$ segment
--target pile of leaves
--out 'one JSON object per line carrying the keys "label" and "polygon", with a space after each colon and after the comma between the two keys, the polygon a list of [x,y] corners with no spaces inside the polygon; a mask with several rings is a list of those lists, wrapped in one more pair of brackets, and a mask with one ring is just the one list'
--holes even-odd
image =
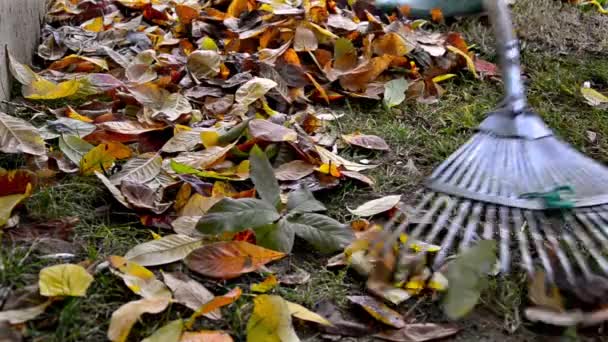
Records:
{"label": "pile of leaves", "polygon": [[[219,319],[219,308],[237,300],[243,291],[239,287],[217,297],[185,274],[163,273],[163,282],[148,267],[183,261],[190,270],[214,279],[231,279],[259,269],[291,252],[297,235],[320,252],[358,251],[354,229],[323,214],[325,206],[314,198],[313,192],[336,187],[347,178],[369,186],[375,182],[362,172],[377,166],[345,159],[337,153],[344,146],[385,152],[389,147],[381,137],[358,133],[336,134],[329,125],[341,116],[325,106],[348,98],[381,100],[388,109],[408,100],[430,103],[437,101],[443,90],[437,83],[455,76],[454,72],[467,68],[475,77],[496,75],[495,66],[474,57],[459,33],[435,33],[423,30],[427,22],[409,19],[399,11],[383,14],[330,0],[260,1],[239,0],[203,2],[190,0],[55,0],[50,6],[38,51],[44,70],[36,71],[9,55],[11,73],[22,86],[22,96],[42,111],[34,118],[40,125],[0,112],[0,152],[25,155],[29,169],[0,171],[0,225],[12,240],[25,240],[18,214],[12,212],[43,181],[51,184],[59,173],[97,177],[120,204],[138,214],[143,225],[175,231],[132,248],[125,256],[113,256],[103,263],[59,264],[40,271],[39,286],[27,292],[29,307],[3,308],[0,319],[16,325],[36,317],[54,302],[70,296],[84,296],[96,272],[112,271],[141,299],[124,304],[113,314],[108,335],[111,341],[125,341],[133,325],[143,313],[159,313],[176,301],[195,311],[188,322],[176,321],[158,330],[149,340],[178,341],[212,338],[231,340],[225,332],[190,331],[197,318]],[[291,316],[329,326],[335,323],[275,295],[257,295],[248,327],[249,340],[298,340],[291,325]],[[456,333],[452,328],[437,334],[436,326],[409,326],[402,319],[390,325],[403,336],[435,329],[434,337]],[[280,283],[273,275],[250,291],[264,294]],[[368,310],[371,297],[354,298],[350,299]],[[372,313],[384,323],[392,321]]]}

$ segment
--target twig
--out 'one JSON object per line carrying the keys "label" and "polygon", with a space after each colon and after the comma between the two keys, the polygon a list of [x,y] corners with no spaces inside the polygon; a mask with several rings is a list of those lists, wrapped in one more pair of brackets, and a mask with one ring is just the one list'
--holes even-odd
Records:
{"label": "twig", "polygon": [[0,102],[10,106],[17,107],[27,108],[28,109],[36,112],[40,112],[41,110],[25,104],[21,103],[17,103],[5,100],[0,100]]}

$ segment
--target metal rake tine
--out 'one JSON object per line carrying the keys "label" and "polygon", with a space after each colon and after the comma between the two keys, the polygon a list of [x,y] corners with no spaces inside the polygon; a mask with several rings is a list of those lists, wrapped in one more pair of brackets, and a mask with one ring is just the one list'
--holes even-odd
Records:
{"label": "metal rake tine", "polygon": [[483,210],[483,204],[480,202],[476,202],[472,210],[472,214],[469,217],[464,233],[463,237],[459,245],[459,251],[461,252],[468,248],[475,234],[476,229],[479,224],[482,210]]}
{"label": "metal rake tine", "polygon": [[530,254],[529,249],[529,243],[527,237],[527,227],[528,223],[523,220],[523,216],[521,210],[516,207],[513,211],[513,218],[516,229],[516,234],[519,244],[522,261],[523,265],[527,272],[531,276],[534,272],[534,268]]}
{"label": "metal rake tine", "polygon": [[562,237],[563,241],[565,241],[569,248],[569,250],[573,255],[576,262],[586,280],[590,280],[592,273],[589,268],[585,259],[579,250],[579,246],[576,241],[572,236],[572,235],[565,231],[562,233]]}
{"label": "metal rake tine", "polygon": [[566,273],[567,281],[572,285],[576,284],[575,276],[574,275],[572,266],[566,255],[562,249],[553,229],[550,224],[547,223],[548,221],[545,215],[541,212],[537,213],[537,214],[541,223],[540,228],[544,233],[547,240],[551,245],[556,253],[561,265]]}
{"label": "metal rake tine", "polygon": [[500,256],[500,268],[501,272],[506,273],[509,271],[510,263],[510,241],[509,218],[509,207],[501,207],[499,210],[499,230],[500,242],[499,246]]}
{"label": "metal rake tine", "polygon": [[552,282],[554,282],[554,273],[547,254],[544,248],[542,235],[538,232],[538,227],[534,213],[528,210],[524,211],[524,215],[528,224],[529,230],[536,249],[539,255],[544,268],[546,272],[547,278]]}
{"label": "metal rake tine", "polygon": [[604,274],[608,275],[608,262],[604,257],[597,249],[594,242],[587,234],[583,228],[578,224],[576,220],[570,212],[564,215],[567,222],[572,228],[575,235],[577,239],[581,241],[585,249],[591,254],[602,270]]}
{"label": "metal rake tine", "polygon": [[486,206],[486,211],[485,220],[482,238],[486,240],[490,240],[493,238],[496,213],[496,206],[492,204]]}
{"label": "metal rake tine", "polygon": [[445,237],[441,243],[441,248],[435,257],[433,268],[435,269],[439,268],[446,257],[454,241],[459,229],[460,228],[468,213],[472,204],[471,201],[465,201],[460,204],[457,217],[453,220],[448,229],[448,231]]}

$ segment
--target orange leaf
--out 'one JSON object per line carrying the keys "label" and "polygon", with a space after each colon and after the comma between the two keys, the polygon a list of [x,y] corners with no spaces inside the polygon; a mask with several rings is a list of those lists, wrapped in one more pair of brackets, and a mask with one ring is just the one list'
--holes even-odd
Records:
{"label": "orange leaf", "polygon": [[253,230],[249,229],[242,231],[235,234],[232,239],[234,241],[243,241],[248,242],[252,244],[256,244],[256,240],[255,233]]}
{"label": "orange leaf", "polygon": [[232,0],[227,10],[226,15],[227,17],[231,17],[238,18],[241,14],[242,13],[248,10],[248,1],[246,0]]}
{"label": "orange leaf", "polygon": [[176,5],[175,10],[181,22],[185,24],[189,24],[195,19],[199,18],[199,11],[196,9],[189,6],[183,5]]}
{"label": "orange leaf", "polygon": [[242,291],[238,286],[222,296],[218,296],[214,298],[210,301],[203,305],[194,313],[192,315],[185,325],[186,329],[191,329],[196,319],[202,315],[204,315],[222,307],[230,304],[234,302],[240,298]]}
{"label": "orange leaf", "polygon": [[301,66],[301,63],[299,57],[297,53],[294,49],[290,48],[283,54],[283,59],[284,59],[286,63]]}
{"label": "orange leaf", "polygon": [[367,67],[362,72],[346,75],[340,77],[340,83],[343,88],[348,90],[355,91],[366,88],[367,84],[375,79],[383,72],[387,69],[394,58],[395,57],[389,54],[385,54],[381,56],[372,58]]}
{"label": "orange leaf", "polygon": [[412,51],[414,47],[407,44],[407,43],[398,33],[391,32],[373,41],[374,52],[380,56],[386,55],[399,56],[403,56]]}
{"label": "orange leaf", "polygon": [[37,181],[36,174],[28,170],[22,169],[8,171],[0,168],[0,196],[5,196],[17,194],[22,194],[27,193],[28,187],[32,187],[36,185]]}
{"label": "orange leaf", "polygon": [[184,332],[181,337],[180,342],[233,342],[232,338],[229,334],[222,331],[212,331],[202,330],[195,332]]}
{"label": "orange leaf", "polygon": [[267,249],[242,241],[231,241],[227,242],[219,242],[210,244],[193,251],[186,259],[187,266],[192,270],[206,276],[224,279],[229,279],[237,277],[242,274],[254,271],[269,262],[284,257],[284,253]]}
{"label": "orange leaf", "polygon": [[329,104],[329,98],[327,95],[326,91],[314,78],[311,74],[307,73],[306,74],[309,79],[313,84],[320,96]]}
{"label": "orange leaf", "polygon": [[324,174],[330,175],[337,178],[337,177],[341,177],[341,173],[338,167],[330,161],[330,163],[328,164],[323,164],[316,170]]}
{"label": "orange leaf", "polygon": [[439,8],[432,8],[430,12],[432,20],[433,21],[439,23],[443,21],[444,19],[444,17],[441,9]]}

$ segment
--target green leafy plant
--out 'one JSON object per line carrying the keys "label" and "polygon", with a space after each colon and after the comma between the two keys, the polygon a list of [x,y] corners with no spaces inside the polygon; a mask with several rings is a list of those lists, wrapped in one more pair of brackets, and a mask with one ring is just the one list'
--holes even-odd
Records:
{"label": "green leafy plant", "polygon": [[213,206],[206,215],[201,218],[197,225],[198,230],[206,234],[217,234],[225,232],[238,232],[251,227],[255,231],[257,243],[261,246],[286,253],[291,252],[296,235],[307,241],[318,250],[323,253],[330,253],[344,248],[353,240],[354,234],[348,227],[336,220],[319,213],[326,210],[325,206],[314,198],[313,194],[307,189],[302,187],[288,194],[287,204],[283,204],[280,199],[280,188],[271,165],[265,153],[257,145],[252,148],[250,155],[251,178],[255,186],[260,198],[245,198],[239,199],[225,198]]}

